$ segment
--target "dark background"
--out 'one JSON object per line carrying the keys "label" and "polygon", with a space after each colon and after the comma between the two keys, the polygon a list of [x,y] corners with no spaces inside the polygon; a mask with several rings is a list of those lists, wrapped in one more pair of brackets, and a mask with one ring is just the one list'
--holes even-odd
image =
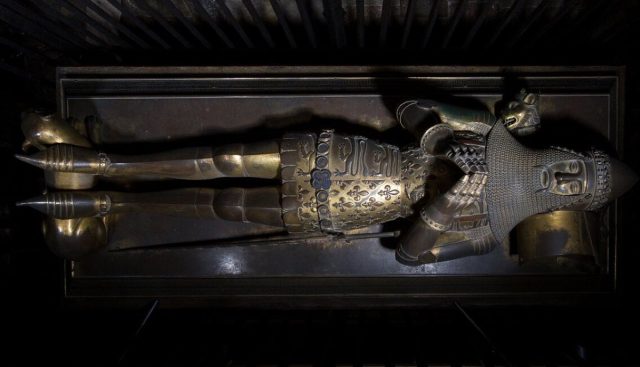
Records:
{"label": "dark background", "polygon": [[21,149],[20,112],[29,107],[55,111],[55,66],[122,65],[383,65],[626,65],[624,160],[640,172],[638,120],[640,116],[637,43],[640,4],[634,1],[522,0],[325,1],[103,0],[0,0],[0,86],[2,183],[0,206],[3,338],[0,363],[20,365],[39,360],[56,363],[86,364],[205,365],[511,365],[564,365],[637,364],[638,303],[635,299],[638,252],[636,243],[639,197],[638,187],[624,197],[619,225],[629,229],[620,233],[619,290],[608,304],[564,304],[556,306],[468,307],[454,299],[423,309],[338,309],[328,302],[310,310],[291,309],[170,309],[152,301],[146,308],[95,308],[69,307],[62,302],[62,264],[45,246],[38,226],[39,214],[14,208],[14,202],[41,190],[36,171],[18,163],[10,157]]}

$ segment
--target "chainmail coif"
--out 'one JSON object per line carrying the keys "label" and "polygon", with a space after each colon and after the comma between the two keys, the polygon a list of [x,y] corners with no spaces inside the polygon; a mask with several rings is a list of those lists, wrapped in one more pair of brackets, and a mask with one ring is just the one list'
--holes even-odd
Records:
{"label": "chainmail coif", "polygon": [[519,143],[506,129],[499,121],[494,126],[488,138],[486,153],[486,159],[488,171],[488,178],[486,192],[490,225],[496,240],[503,242],[509,233],[519,222],[532,215],[547,212],[581,202],[592,202],[592,195],[588,193],[572,196],[563,196],[550,193],[543,189],[540,178],[540,174],[543,167],[554,162],[576,159],[583,159],[587,165],[591,164],[592,159],[573,152],[557,149],[531,149]]}

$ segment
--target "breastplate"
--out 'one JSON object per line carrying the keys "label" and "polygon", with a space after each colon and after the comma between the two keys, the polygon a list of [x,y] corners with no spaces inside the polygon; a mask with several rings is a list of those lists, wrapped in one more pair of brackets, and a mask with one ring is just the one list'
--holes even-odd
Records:
{"label": "breastplate", "polygon": [[411,205],[422,197],[430,160],[422,154],[415,151],[400,152],[399,148],[393,145],[380,143],[364,137],[338,134],[331,131],[324,131],[319,134],[286,134],[281,144],[283,215],[284,222],[290,232],[302,232],[319,231],[336,233],[386,222],[412,214]]}

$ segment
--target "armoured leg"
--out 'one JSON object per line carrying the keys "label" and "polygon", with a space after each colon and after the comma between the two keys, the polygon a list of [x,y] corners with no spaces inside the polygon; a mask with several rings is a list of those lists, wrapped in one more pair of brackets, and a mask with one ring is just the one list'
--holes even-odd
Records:
{"label": "armoured leg", "polygon": [[[97,176],[117,176],[131,178],[142,176],[154,178],[203,179],[222,177],[242,177],[277,178],[280,174],[280,157],[278,143],[271,141],[248,146],[243,144],[227,145],[222,147],[186,149],[154,155],[136,156],[123,156],[103,154],[91,149],[91,143],[77,131],[83,130],[53,116],[42,116],[29,112],[23,116],[22,130],[25,136],[24,149],[34,147],[42,151],[30,156],[17,156],[22,160],[44,169],[48,186],[60,190],[86,190],[95,185]],[[276,187],[259,189],[230,189],[222,190],[194,189],[157,193],[133,194],[77,191],[55,192],[19,204],[31,206],[49,215],[44,222],[43,227],[48,246],[56,253],[65,258],[76,259],[105,247],[108,240],[108,214],[129,211],[146,211],[177,215],[186,215],[258,223],[279,227],[283,227],[280,206],[280,190]]]}
{"label": "armoured leg", "polygon": [[68,219],[92,217],[104,217],[108,215],[127,212],[146,212],[182,216],[217,219],[263,224],[278,227],[284,227],[280,202],[280,191],[278,187],[265,187],[261,188],[232,188],[219,190],[204,188],[193,188],[147,193],[108,192],[102,191],[76,191],[54,192],[19,203],[17,205],[26,205],[38,210],[53,218],[60,219]]}
{"label": "armoured leg", "polygon": [[55,144],[44,150],[30,156],[16,156],[18,159],[48,171],[81,173],[109,177],[138,177],[167,178],[193,180],[204,180],[225,177],[279,178],[280,172],[280,160],[279,145],[275,140],[247,145],[243,144],[235,144],[214,148],[209,147],[189,148],[153,154],[131,156],[102,153],[95,150],[67,144]]}

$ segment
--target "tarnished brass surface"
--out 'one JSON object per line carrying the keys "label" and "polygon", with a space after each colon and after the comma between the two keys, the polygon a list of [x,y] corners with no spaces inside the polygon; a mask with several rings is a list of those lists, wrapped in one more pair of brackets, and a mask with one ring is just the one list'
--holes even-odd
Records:
{"label": "tarnished brass surface", "polygon": [[90,174],[63,172],[44,171],[45,179],[48,187],[57,189],[68,190],[86,190],[96,185],[97,181],[95,176]]}
{"label": "tarnished brass surface", "polygon": [[61,257],[71,259],[79,259],[86,255],[100,250],[107,246],[108,236],[107,226],[104,219],[91,217],[68,219],[58,219],[51,217],[47,217],[43,223],[43,231],[47,245],[55,254]]}
{"label": "tarnished brass surface", "polygon": [[[23,151],[27,151],[32,147],[43,150],[52,145],[57,144],[69,144],[87,148],[92,146],[87,138],[81,134],[70,124],[62,120],[55,115],[44,115],[33,112],[25,112],[22,117],[21,128],[25,138],[24,142],[22,146]],[[72,189],[87,189],[95,185],[95,178],[91,175],[79,173],[57,172],[45,171],[47,185],[54,188],[71,190]]]}
{"label": "tarnished brass surface", "polygon": [[44,150],[49,146],[55,144],[68,144],[88,148],[92,146],[87,138],[82,135],[70,125],[60,119],[55,115],[43,115],[33,112],[27,112],[23,114],[21,128],[25,138],[23,145],[23,150],[27,150],[30,147],[34,147],[40,150]]}
{"label": "tarnished brass surface", "polygon": [[539,101],[539,96],[536,94],[528,93],[524,90],[521,90],[514,100],[509,102],[508,104],[502,112],[501,116],[504,124],[514,135],[521,136],[530,135],[540,128],[540,118],[538,109]]}
{"label": "tarnished brass surface", "polygon": [[[248,146],[237,144],[212,149],[190,148],[141,156],[124,156],[102,153],[89,149],[63,144],[56,144],[39,153],[18,158],[50,172],[78,173],[112,177],[126,177],[133,179],[138,176],[197,180],[228,177],[282,178],[282,211],[278,199],[263,205],[257,205],[258,198],[276,197],[279,193],[269,189],[230,189],[217,191],[198,189],[198,194],[188,190],[158,193],[78,192],[65,192],[53,193],[21,203],[36,208],[49,216],[64,219],[115,214],[125,211],[145,211],[170,214],[194,215],[199,207],[215,206],[220,198],[227,198],[229,205],[223,210],[216,209],[213,218],[281,226],[283,221],[290,232],[313,231],[340,232],[386,222],[412,214],[412,205],[424,197],[427,177],[436,178],[431,169],[434,159],[419,150],[409,150],[402,154],[399,148],[362,137],[336,134],[330,130],[319,134],[286,134],[280,143],[269,141]],[[256,190],[271,190],[268,195],[255,195]],[[205,192],[211,193],[209,201],[200,199]],[[266,205],[270,210],[254,214]],[[434,196],[433,185],[429,185],[430,196]],[[231,214],[234,209],[240,210],[237,215]],[[253,214],[256,218],[246,219]]]}
{"label": "tarnished brass surface", "polygon": [[[40,208],[49,215],[59,218],[72,218],[149,211],[153,213],[188,215],[207,213],[213,218],[245,223],[258,223],[285,227],[291,231],[319,231],[337,233],[383,223],[412,214],[414,205],[424,199],[435,159],[448,161],[456,166],[461,178],[456,184],[422,202],[417,223],[405,233],[398,252],[398,258],[412,265],[435,262],[490,252],[510,229],[529,215],[562,208],[596,209],[612,197],[613,161],[596,153],[583,155],[560,148],[532,150],[520,145],[507,130],[512,125],[527,128],[537,125],[535,112],[537,102],[526,95],[519,104],[508,104],[516,121],[495,116],[485,108],[474,109],[426,100],[413,100],[400,105],[398,116],[401,125],[419,139],[420,150],[410,149],[403,153],[398,147],[355,135],[342,135],[329,130],[320,133],[287,135],[280,144],[274,141],[250,145],[236,144],[210,148],[190,148],[140,156],[126,156],[100,152],[68,144],[54,144],[41,153],[19,159],[49,171],[129,178],[144,177],[201,180],[225,177],[282,178],[282,201],[276,188],[211,190],[202,197],[177,194],[178,201],[170,194],[98,192],[53,193],[25,204]],[[518,200],[529,200],[523,205],[516,205]],[[570,161],[579,160],[577,169]]]}
{"label": "tarnished brass surface", "polygon": [[[625,165],[601,151],[593,149],[589,152],[580,153],[561,147],[533,148],[525,146],[513,136],[532,134],[539,125],[538,96],[522,91],[499,116],[493,117],[486,111],[473,111],[427,100],[406,101],[398,107],[398,117],[401,124],[421,140],[421,147],[424,151],[452,162],[464,173],[459,181],[446,192],[421,209],[420,219],[401,237],[397,252],[398,261],[409,264],[430,263],[489,252],[499,243],[505,243],[509,233],[516,225],[530,216],[556,210],[598,210],[637,182],[637,176]],[[439,241],[441,235],[452,231],[460,231],[465,236],[450,242]]]}
{"label": "tarnished brass surface", "polygon": [[[391,145],[379,143],[373,140],[358,136],[348,136],[326,131],[319,135],[316,171],[312,173],[312,184],[317,190],[316,196],[324,195],[326,199],[322,201],[318,200],[318,211],[321,216],[320,225],[323,230],[337,232],[389,221],[401,216],[403,207],[410,203],[402,185],[401,168],[401,154],[399,148]],[[326,160],[323,166],[319,167],[320,160]],[[322,173],[326,174],[327,182],[323,181]]]}
{"label": "tarnished brass surface", "polygon": [[[42,225],[46,243],[51,250],[59,256],[71,259],[77,259],[103,248],[107,245],[108,236],[105,218],[79,217],[61,219],[54,216],[47,216]],[[87,138],[78,131],[79,126],[73,126],[69,123],[60,119],[55,115],[44,115],[33,112],[25,112],[22,117],[21,129],[26,139],[21,148],[25,151],[34,148],[45,150],[58,144],[68,144],[89,149],[92,145]],[[60,172],[45,170],[45,180],[48,187],[56,189],[69,190],[88,189],[96,185],[96,177],[90,174],[70,172]],[[53,206],[60,209],[66,206]]]}
{"label": "tarnished brass surface", "polygon": [[595,249],[599,240],[599,234],[598,215],[593,213],[580,211],[557,211],[549,213],[531,216],[519,224],[515,229],[518,255],[523,262],[549,257],[573,255],[590,256],[595,256]]}
{"label": "tarnished brass surface", "polygon": [[61,219],[68,219],[90,217],[99,217],[130,212],[145,212],[150,213],[213,219],[220,219],[250,223],[257,223],[280,227],[284,226],[281,219],[280,192],[277,187],[262,187],[260,188],[236,188],[222,189],[200,188],[189,188],[155,192],[136,193],[109,191],[65,191],[48,193],[39,197],[17,203],[20,206],[29,206],[43,213],[52,218]]}
{"label": "tarnished brass surface", "polygon": [[[432,154],[436,153],[432,141],[444,141],[448,138],[452,138],[452,131],[468,131],[483,136],[487,134],[496,120],[495,116],[485,109],[463,107],[431,100],[419,99],[406,101],[398,106],[396,116],[400,124],[418,139],[423,150]],[[440,128],[445,126],[449,131]]]}
{"label": "tarnished brass surface", "polygon": [[[306,290],[317,301],[324,279],[336,279],[325,292],[360,296],[364,290],[381,300],[389,290],[388,298],[397,303],[401,291],[396,285],[415,284],[412,292],[416,304],[432,298],[431,294],[414,297],[421,292],[457,291],[456,295],[477,292],[486,300],[486,294],[514,292],[513,299],[522,302],[522,289],[532,293],[555,294],[559,291],[584,291],[584,286],[594,289],[603,283],[576,273],[573,269],[520,267],[515,257],[500,247],[486,255],[415,267],[404,266],[394,260],[392,249],[397,240],[358,240],[347,246],[327,238],[310,243],[243,247],[218,247],[214,245],[219,239],[244,238],[260,233],[264,227],[236,222],[203,220],[126,212],[118,225],[110,231],[110,245],[117,247],[174,244],[172,250],[117,252],[106,251],[71,264],[75,274],[68,278],[69,296],[98,297],[95,302],[104,303],[104,295],[162,296],[189,293],[197,297],[221,298],[220,289],[230,287],[241,294],[253,291],[270,300],[271,288],[255,284],[262,277],[280,290]],[[316,131],[324,127],[327,119],[331,128],[368,135],[387,143],[387,135],[398,143],[399,132],[393,110],[399,103],[417,96],[432,97],[432,92],[475,99],[491,107],[503,94],[505,67],[493,69],[449,67],[439,74],[428,68],[420,67],[391,80],[394,89],[375,88],[376,78],[370,82],[350,73],[336,74],[340,68],[314,68],[311,75],[306,68],[277,67],[277,78],[262,78],[265,69],[233,68],[234,75],[224,68],[213,70],[215,79],[210,77],[211,68],[193,68],[124,69],[126,76],[113,69],[96,74],[96,69],[69,69],[62,77],[58,104],[66,115],[80,117],[94,115],[100,122],[104,144],[121,147],[144,143],[159,146],[211,136],[216,142],[227,143],[219,135],[238,137],[240,143],[244,133],[253,140],[273,127],[298,131]],[[505,69],[542,94],[540,110],[544,126],[540,134],[573,121],[575,132],[584,128],[610,140],[615,147],[622,124],[618,111],[623,101],[616,93],[623,86],[596,68],[588,72],[581,68],[561,71],[543,71]],[[179,242],[198,241],[207,247],[179,249]],[[613,248],[613,243],[604,238],[597,244],[602,251]],[[613,238],[620,227],[605,221]],[[386,226],[372,226],[363,230],[369,232],[384,231]],[[161,187],[164,183],[142,183],[138,187]],[[239,183],[226,181],[210,183],[217,187]],[[548,280],[551,272],[560,272],[559,279]],[[359,279],[351,289],[345,282],[354,278]],[[550,287],[542,288],[536,285],[539,280]],[[598,141],[579,134],[582,140]],[[400,228],[403,221],[388,226]],[[192,184],[206,187],[209,182]],[[192,183],[166,183],[184,186]],[[297,296],[285,302],[298,302]],[[373,304],[368,299],[359,305]],[[220,303],[229,304],[230,296]],[[251,290],[240,289],[246,283]],[[105,85],[111,93],[104,95]]]}
{"label": "tarnished brass surface", "polygon": [[402,236],[395,256],[400,262],[411,265],[444,261],[456,258],[487,253],[495,247],[495,241],[489,227],[485,189],[488,177],[485,159],[486,136],[491,130],[497,119],[485,108],[476,110],[428,100],[412,100],[400,104],[397,114],[400,123],[419,139],[421,151],[436,159],[447,160],[455,164],[462,174],[460,180],[422,207],[418,219]]}
{"label": "tarnished brass surface", "polygon": [[130,156],[104,153],[67,144],[56,144],[42,151],[29,156],[15,156],[20,160],[48,171],[78,173],[109,177],[132,177],[139,176],[193,180],[203,180],[224,177],[242,177],[275,178],[279,177],[280,158],[278,144],[272,140],[249,146],[242,144],[227,145],[217,148],[188,148],[151,154]]}
{"label": "tarnished brass surface", "polygon": [[[413,148],[402,151],[401,174],[404,195],[402,199],[404,203],[402,217],[410,216],[413,212],[412,206],[420,201],[427,202],[431,201],[439,192],[441,187],[449,187],[452,183],[452,172],[443,161],[439,161],[432,155],[425,154],[423,150],[419,148]],[[409,202],[405,202],[408,198]]]}
{"label": "tarnished brass surface", "polygon": [[381,144],[373,140],[358,136],[341,135],[330,131],[325,131],[316,136],[312,134],[288,134],[281,143],[283,188],[283,217],[289,231],[313,231],[340,232],[386,222],[412,214],[412,205],[423,198],[426,187],[426,180],[431,174],[433,160],[417,149],[401,153],[399,148],[388,144]]}
{"label": "tarnished brass surface", "polygon": [[281,141],[281,150],[282,206],[282,216],[286,227],[289,232],[311,232],[319,230],[319,223],[315,190],[311,183],[311,172],[315,169],[316,155],[316,134],[308,133],[306,134],[286,134]]}

